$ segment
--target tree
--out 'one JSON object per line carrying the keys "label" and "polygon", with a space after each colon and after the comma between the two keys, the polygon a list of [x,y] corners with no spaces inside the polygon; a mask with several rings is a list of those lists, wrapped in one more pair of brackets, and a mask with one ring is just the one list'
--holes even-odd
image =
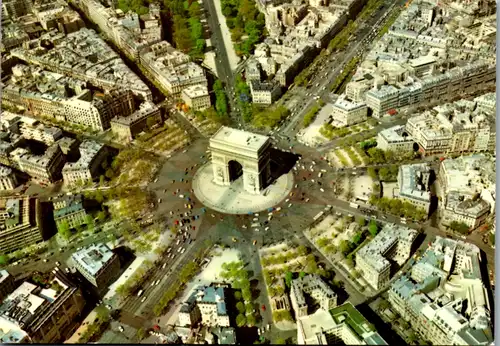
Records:
{"label": "tree", "polygon": [[297,250],[298,250],[299,255],[302,256],[306,256],[309,252],[307,247],[303,245],[300,245]]}
{"label": "tree", "polygon": [[339,249],[344,255],[345,256],[349,253],[351,252],[351,247],[350,242],[346,240],[342,240],[339,245]]}
{"label": "tree", "polygon": [[302,271],[300,272],[299,273],[299,278],[301,278],[301,279],[305,277],[306,275],[307,274],[303,271]]}
{"label": "tree", "polygon": [[247,321],[244,315],[242,314],[238,314],[236,318],[236,323],[238,327],[242,327],[246,325]]}
{"label": "tree", "polygon": [[1,256],[0,254],[0,266],[4,266],[8,264],[9,263],[9,259],[8,256],[2,254]]}
{"label": "tree", "polygon": [[326,238],[322,238],[317,241],[317,245],[321,248],[322,248],[326,247],[329,243],[329,239],[325,237]]}
{"label": "tree", "polygon": [[71,238],[72,234],[69,225],[67,221],[62,221],[59,225],[58,229],[58,233],[63,239],[68,240]]}
{"label": "tree", "polygon": [[235,300],[240,301],[242,297],[242,295],[240,291],[236,291],[235,290],[234,295]]}
{"label": "tree", "polygon": [[106,218],[106,212],[104,211],[100,211],[99,213],[98,211],[97,217],[99,221],[99,222],[103,222]]}
{"label": "tree", "polygon": [[140,342],[141,341],[146,337],[146,331],[142,327],[138,329],[136,335]]}
{"label": "tree", "polygon": [[490,233],[489,238],[489,240],[492,246],[495,246],[495,233]]}
{"label": "tree", "polygon": [[245,311],[248,315],[249,314],[253,313],[254,309],[253,305],[249,303],[247,304],[245,304]]}
{"label": "tree", "polygon": [[285,273],[285,283],[288,288],[292,287],[291,286],[292,281],[293,277],[293,273],[289,271]]}
{"label": "tree", "polygon": [[286,344],[286,340],[283,338],[279,338],[275,340],[274,344]]}
{"label": "tree", "polygon": [[236,305],[237,310],[241,313],[244,313],[245,311],[245,306],[243,302],[239,301]]}
{"label": "tree", "polygon": [[375,220],[370,220],[368,228],[369,231],[372,236],[376,236],[379,230],[379,228]]}
{"label": "tree", "polygon": [[469,227],[466,223],[454,221],[450,223],[450,229],[461,234],[463,234],[465,235],[469,233]]}
{"label": "tree", "polygon": [[247,287],[246,287],[242,289],[242,296],[245,301],[251,301],[252,299],[252,295],[250,289]]}
{"label": "tree", "polygon": [[358,217],[358,221],[357,219],[358,224],[362,227],[366,225],[366,219],[362,217]]}

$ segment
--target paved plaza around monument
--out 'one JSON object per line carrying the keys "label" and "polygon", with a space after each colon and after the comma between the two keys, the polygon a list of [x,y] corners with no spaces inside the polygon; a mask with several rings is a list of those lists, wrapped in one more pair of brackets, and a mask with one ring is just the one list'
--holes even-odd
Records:
{"label": "paved plaza around monument", "polygon": [[263,211],[280,203],[291,192],[294,182],[292,171],[278,178],[275,183],[262,190],[260,195],[251,194],[243,190],[243,177],[240,177],[229,186],[221,186],[214,183],[214,176],[212,167],[212,163],[208,163],[198,169],[193,179],[193,186],[194,192],[199,201],[209,208],[223,213],[232,214],[242,214],[253,213]]}

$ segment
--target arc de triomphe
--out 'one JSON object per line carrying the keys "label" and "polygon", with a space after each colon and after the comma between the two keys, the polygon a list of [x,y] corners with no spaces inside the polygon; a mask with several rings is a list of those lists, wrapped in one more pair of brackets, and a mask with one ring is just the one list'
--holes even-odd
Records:
{"label": "arc de triomphe", "polygon": [[243,186],[245,191],[254,194],[259,194],[271,178],[270,163],[270,154],[271,142],[269,137],[256,134],[232,128],[223,126],[214,134],[210,140],[209,146],[212,156],[212,164],[215,184],[227,186],[243,175]]}

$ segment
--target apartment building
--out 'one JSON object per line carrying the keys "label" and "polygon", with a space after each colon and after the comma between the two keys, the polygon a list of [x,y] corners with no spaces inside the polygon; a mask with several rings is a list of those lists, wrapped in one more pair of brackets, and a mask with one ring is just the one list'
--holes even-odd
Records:
{"label": "apartment building", "polygon": [[479,87],[493,82],[495,78],[494,75],[495,67],[489,63],[483,62],[472,62],[467,65],[453,68],[443,74],[423,76],[418,82],[408,84],[403,86],[389,85],[376,86],[365,93],[365,100],[374,117],[381,117],[390,110],[422,102],[427,102],[433,100],[447,100],[464,93],[474,91]]}
{"label": "apartment building", "polygon": [[365,103],[361,102],[357,102],[351,101],[345,98],[339,97],[333,105],[332,112],[332,117],[334,122],[338,122],[342,126],[349,126],[357,124],[366,120],[367,116],[368,109]]}
{"label": "apartment building", "polygon": [[319,309],[313,314],[301,317],[297,319],[297,343],[300,345],[321,345],[334,344],[357,345],[388,345],[368,320],[349,302],[328,311],[323,309]]}
{"label": "apartment building", "polygon": [[66,195],[59,198],[53,199],[53,214],[57,229],[59,230],[63,227],[67,226],[69,230],[87,223],[86,212],[83,206],[83,199],[82,195]]}
{"label": "apartment building", "polygon": [[[63,76],[67,76],[81,81],[90,83],[95,87],[108,92],[115,90],[131,90],[134,95],[144,100],[152,100],[151,92],[144,82],[126,66],[117,53],[102,39],[98,35],[94,30],[86,28],[81,29],[66,35],[61,33],[54,29],[43,34],[30,46],[19,47],[11,51],[12,56],[28,63],[54,72]],[[50,43],[50,49],[45,49],[41,52],[38,48],[42,42]]]}
{"label": "apartment building", "polygon": [[399,91],[395,86],[391,85],[382,85],[366,92],[365,97],[365,101],[367,105],[372,111],[372,116],[376,118],[382,117],[384,115],[389,111],[398,107],[398,103]]}
{"label": "apartment building", "polygon": [[308,315],[308,306],[306,298],[306,295],[313,299],[318,304],[320,308],[329,311],[337,306],[337,296],[331,288],[316,274],[311,274],[304,277],[293,280],[290,291],[290,298],[292,306],[295,312],[296,319]]}
{"label": "apartment building", "polygon": [[472,229],[476,228],[481,225],[490,214],[494,212],[495,208],[495,189],[496,185],[495,170],[495,160],[480,154],[464,156],[453,159],[446,159],[441,162],[438,177],[438,181],[443,194],[442,199],[442,205],[443,217],[441,221],[447,226],[454,221],[467,224]]}
{"label": "apartment building", "polygon": [[65,163],[65,158],[60,148],[57,144],[53,144],[47,148],[47,149],[43,155],[35,155],[28,153],[20,156],[17,161],[19,165],[19,169],[31,176],[34,180],[48,184],[52,183],[60,179],[61,174],[61,170]]}
{"label": "apartment building", "polygon": [[27,197],[20,199],[0,199],[0,253],[9,253],[36,243],[42,241],[44,237],[42,222],[42,214],[39,200]]}
{"label": "apartment building", "polygon": [[71,185],[81,182],[88,182],[97,179],[101,163],[106,159],[108,152],[104,145],[91,140],[85,140],[80,145],[79,149],[80,153],[80,157],[77,162],[69,162],[64,165],[62,172],[64,182]]}
{"label": "apartment building", "polygon": [[[8,80],[4,88],[4,93],[1,104],[26,110],[31,116],[67,122],[101,131],[109,128],[111,118],[118,116],[127,116],[134,111],[135,104],[132,91],[126,89],[122,90],[111,90],[103,93],[95,92],[85,88],[85,83],[74,78],[64,77],[60,74],[50,72],[39,68],[27,67],[23,65],[17,65],[13,68],[15,76]],[[43,125],[28,117],[20,117],[21,121],[19,130],[26,138],[38,140],[50,145],[62,136],[61,130]],[[38,86],[44,82],[44,92],[40,92]]]}
{"label": "apartment building", "polygon": [[210,96],[207,87],[202,85],[194,85],[184,89],[182,92],[182,99],[187,106],[194,111],[202,111],[209,108],[211,105]]}
{"label": "apartment building", "polygon": [[245,70],[245,77],[246,81],[248,81],[255,80],[260,82],[262,77],[261,70],[261,65],[258,61],[252,60],[248,61]]}
{"label": "apartment building", "polygon": [[136,138],[139,134],[153,126],[161,123],[162,120],[161,111],[157,106],[151,103],[143,103],[139,109],[130,115],[125,117],[116,117],[111,120],[111,129],[112,133],[117,135],[120,138],[127,141],[131,141]]}
{"label": "apartment building", "polygon": [[3,334],[2,339],[8,338],[19,343],[61,343],[71,336],[78,326],[77,322],[81,317],[85,303],[81,290],[69,280],[62,271],[57,268],[51,272],[48,288],[41,287],[25,281],[3,300],[0,310],[0,328]]}
{"label": "apartment building", "polygon": [[104,244],[92,244],[72,254],[71,258],[74,265],[75,269],[79,271],[89,282],[100,290],[106,289],[112,282],[116,280],[120,272],[120,262],[118,256]]}
{"label": "apartment building", "polygon": [[3,301],[5,297],[6,297],[15,290],[16,286],[15,285],[15,281],[14,276],[13,276],[6,270],[2,269],[1,271],[0,269],[0,301]]}
{"label": "apartment building", "polygon": [[23,16],[31,12],[32,5],[31,1],[27,0],[7,0],[2,2],[2,15],[11,19],[14,20],[19,17]]}
{"label": "apartment building", "polygon": [[418,232],[413,229],[398,226],[394,224],[386,224],[370,243],[361,248],[356,254],[356,268],[364,278],[375,290],[379,290],[389,283],[391,264],[389,260],[397,262],[399,264],[403,264],[410,256],[414,240],[416,239]]}
{"label": "apartment building", "polygon": [[398,198],[404,201],[410,202],[418,208],[424,209],[428,214],[431,202],[430,181],[432,172],[430,166],[425,163],[419,164],[403,165],[399,167],[398,175],[397,179],[398,183]]}
{"label": "apartment building", "polygon": [[425,112],[409,119],[406,126],[408,132],[419,146],[420,150],[423,154],[458,153],[490,151],[494,151],[494,146],[493,142],[496,140],[496,131],[494,127],[494,120],[493,113],[484,112],[484,109],[477,107],[476,103],[472,101],[461,100],[454,103],[435,107],[432,111]]}
{"label": "apartment building", "polygon": [[388,293],[388,299],[394,309],[407,321],[411,322],[412,329],[418,333],[420,337],[434,344],[463,345],[489,345],[492,340],[490,305],[487,292],[484,286],[481,274],[481,251],[475,245],[461,241],[444,238],[438,236],[411,269],[409,275],[402,276],[393,283]]}
{"label": "apartment building", "polygon": [[472,230],[478,227],[485,222],[490,212],[491,207],[489,203],[475,195],[469,195],[456,191],[452,191],[447,194],[444,202],[443,215],[441,222],[447,226],[453,222],[464,223]]}
{"label": "apartment building", "polygon": [[255,80],[250,80],[249,83],[252,98],[252,102],[258,104],[271,104],[279,98],[281,94],[281,88],[278,84],[270,82],[262,82]]}
{"label": "apartment building", "polygon": [[407,132],[404,125],[398,125],[393,127],[380,131],[377,136],[377,148],[386,151],[409,151],[413,150],[415,142],[411,136]]}
{"label": "apartment building", "polygon": [[14,172],[11,168],[0,164],[0,190],[14,190],[18,185],[18,181],[17,177]]}
{"label": "apartment building", "polygon": [[19,134],[24,138],[30,140],[34,140],[50,146],[63,136],[63,132],[58,128],[45,125],[36,119],[4,111],[2,114],[2,126],[9,131]]}
{"label": "apartment building", "polygon": [[191,61],[189,56],[175,49],[167,41],[164,41],[151,45],[141,54],[140,59],[141,63],[149,74],[159,83],[164,90],[174,95],[178,95],[186,88],[193,85],[201,85],[207,87],[207,80],[203,68]]}
{"label": "apartment building", "polygon": [[212,284],[211,286],[200,286],[194,290],[189,299],[182,304],[179,314],[179,324],[182,326],[191,326],[198,322],[205,326],[226,327],[230,326],[225,299],[225,294],[224,290],[225,286],[221,286]]}

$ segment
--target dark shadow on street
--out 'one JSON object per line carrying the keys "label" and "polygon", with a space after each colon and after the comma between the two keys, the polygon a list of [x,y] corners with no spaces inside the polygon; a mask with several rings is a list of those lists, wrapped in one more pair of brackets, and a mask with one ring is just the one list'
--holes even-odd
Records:
{"label": "dark shadow on street", "polygon": [[271,176],[270,183],[264,186],[264,188],[275,183],[277,179],[281,176],[290,172],[299,159],[300,155],[288,152],[283,151],[278,149],[270,148],[270,154]]}
{"label": "dark shadow on street", "polygon": [[390,345],[405,345],[406,343],[397,333],[392,330],[391,326],[385,323],[367,304],[363,303],[364,304],[357,305],[356,307],[363,316],[374,325],[375,328],[382,338]]}

